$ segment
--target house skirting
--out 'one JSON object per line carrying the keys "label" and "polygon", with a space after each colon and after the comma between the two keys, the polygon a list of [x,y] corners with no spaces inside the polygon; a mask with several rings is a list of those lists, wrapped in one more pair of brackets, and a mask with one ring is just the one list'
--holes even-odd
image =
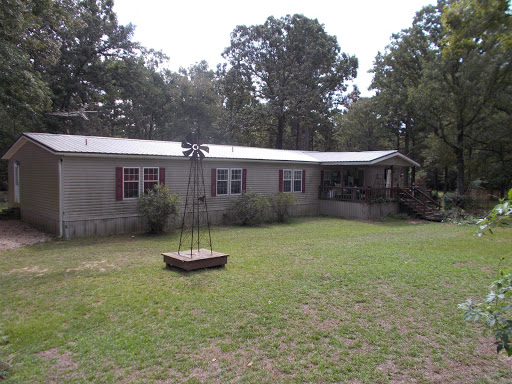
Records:
{"label": "house skirting", "polygon": [[324,215],[338,217],[347,219],[374,220],[393,213],[399,213],[399,203],[395,202],[377,203],[371,203],[373,204],[347,201],[329,200],[318,200],[319,208],[319,214]]}
{"label": "house skirting", "polygon": [[[338,217],[347,219],[374,220],[390,214],[399,212],[399,204],[395,202],[377,203],[371,203],[331,200],[320,200],[310,204],[296,204],[290,211],[291,216],[309,216],[322,215]],[[83,220],[64,220],[62,233],[64,238],[69,238],[112,235],[119,234],[144,232],[145,228],[144,218],[136,215],[122,217],[94,218]],[[22,219],[58,236],[58,223],[54,220],[38,217],[22,210]],[[235,222],[236,218],[231,212],[224,210],[211,210],[209,214],[210,224],[215,225],[225,225]],[[177,228],[182,224],[179,216],[173,226]]]}
{"label": "house skirting", "polygon": [[[145,231],[145,224],[142,216],[135,215],[131,216],[102,218],[92,218],[85,220],[65,220],[63,223],[63,237],[67,239],[79,237],[100,236],[130,233],[139,233]],[[236,222],[236,219],[231,212],[224,210],[209,210],[209,216],[210,224],[215,225],[224,225]],[[296,204],[290,211],[290,216],[314,216],[319,214],[318,210],[318,206],[315,202],[314,204]],[[170,227],[179,228],[181,225],[181,213]],[[57,234],[58,232],[53,228],[50,232]]]}

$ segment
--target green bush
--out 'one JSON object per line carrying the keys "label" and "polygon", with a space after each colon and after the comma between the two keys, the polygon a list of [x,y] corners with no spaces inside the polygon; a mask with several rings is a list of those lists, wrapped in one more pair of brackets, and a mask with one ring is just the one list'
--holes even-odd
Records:
{"label": "green bush", "polygon": [[148,226],[148,233],[161,233],[169,219],[174,220],[177,214],[177,206],[181,202],[177,194],[170,194],[169,190],[167,186],[158,184],[146,195],[139,198],[137,207],[138,211],[145,219]]}
{"label": "green bush", "polygon": [[443,198],[444,202],[444,209],[449,210],[454,208],[458,208],[466,210],[470,210],[476,208],[476,200],[474,197],[467,195],[458,195],[454,193],[446,193]]}
{"label": "green bush", "polygon": [[[494,334],[497,353],[500,353],[503,349],[509,357],[512,356],[512,270],[510,268],[500,271],[500,278],[492,283],[491,290],[485,299],[484,303],[477,303],[469,299],[465,303],[459,304],[459,308],[464,310],[464,320],[482,324],[486,330],[490,331]],[[492,228],[502,225],[507,224],[512,216],[512,190],[510,188],[507,199],[501,199],[499,204],[496,205],[491,212],[477,222],[478,228],[475,234],[480,237],[488,230],[492,235]]]}
{"label": "green bush", "polygon": [[265,196],[252,192],[244,192],[231,203],[230,208],[238,219],[242,221],[242,225],[251,225],[263,222],[266,217],[266,213],[269,206],[269,201]]}
{"label": "green bush", "polygon": [[275,214],[278,222],[282,223],[286,221],[289,215],[289,210],[298,200],[296,196],[291,193],[279,192],[275,194],[270,198],[270,205],[272,210]]}

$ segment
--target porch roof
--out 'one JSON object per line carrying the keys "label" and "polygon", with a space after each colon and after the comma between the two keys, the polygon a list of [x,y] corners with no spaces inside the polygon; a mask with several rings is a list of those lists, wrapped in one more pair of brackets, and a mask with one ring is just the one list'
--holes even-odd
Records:
{"label": "porch roof", "polygon": [[372,165],[380,163],[384,163],[388,164],[397,163],[397,165],[414,166],[419,167],[419,164],[396,150],[389,150],[387,151],[373,151],[351,152],[309,152],[310,155],[314,157],[323,165]]}

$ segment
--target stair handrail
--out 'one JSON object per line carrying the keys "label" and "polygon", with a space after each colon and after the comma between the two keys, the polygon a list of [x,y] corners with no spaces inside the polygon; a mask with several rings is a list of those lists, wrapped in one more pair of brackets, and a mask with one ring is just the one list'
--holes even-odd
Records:
{"label": "stair handrail", "polygon": [[[417,209],[417,213],[423,215],[421,216],[425,217],[427,205],[423,200],[418,199],[414,196],[407,190],[403,188],[399,188],[400,192],[404,194],[409,200],[412,200],[420,204],[421,208],[421,212],[420,209]],[[401,199],[407,206],[408,204],[406,199],[405,199]],[[413,210],[416,208],[411,207],[410,206]]]}
{"label": "stair handrail", "polygon": [[440,210],[441,206],[439,203],[429,196],[422,191],[418,189],[415,189],[415,194],[418,193],[425,198],[426,198],[427,201],[434,204],[438,210],[439,208]]}

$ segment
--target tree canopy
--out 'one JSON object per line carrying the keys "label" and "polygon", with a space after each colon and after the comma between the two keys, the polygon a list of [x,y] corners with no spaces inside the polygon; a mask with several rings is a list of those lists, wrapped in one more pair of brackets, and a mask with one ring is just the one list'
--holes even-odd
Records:
{"label": "tree canopy", "polygon": [[285,147],[285,132],[288,124],[295,125],[296,148],[309,148],[310,133],[303,130],[305,126],[312,127],[329,123],[324,120],[329,117],[331,111],[343,102],[343,94],[347,89],[346,81],[356,77],[357,59],[344,53],[340,53],[340,48],[335,37],[327,34],[319,22],[301,15],[288,16],[278,19],[270,16],[263,25],[245,26],[238,26],[231,35],[231,45],[225,49],[223,55],[228,61],[230,68],[224,67],[222,74],[225,82],[233,82],[237,84],[225,87],[229,104],[238,106],[266,104],[265,110],[272,122],[271,131],[275,138],[274,147],[279,148]]}
{"label": "tree canopy", "polygon": [[417,159],[421,160],[432,146],[432,135],[453,153],[457,177],[457,192],[463,195],[468,179],[489,178],[492,163],[502,176],[489,181],[504,190],[511,179],[512,153],[511,139],[510,100],[512,89],[511,37],[512,32],[509,5],[506,0],[494,0],[483,2],[475,0],[438,1],[437,6],[426,7],[417,13],[412,26],[392,36],[392,41],[384,53],[378,55],[375,62],[373,87],[377,92],[375,97],[382,110],[387,110],[386,120],[402,131],[407,140],[414,136],[416,140],[412,150]]}

